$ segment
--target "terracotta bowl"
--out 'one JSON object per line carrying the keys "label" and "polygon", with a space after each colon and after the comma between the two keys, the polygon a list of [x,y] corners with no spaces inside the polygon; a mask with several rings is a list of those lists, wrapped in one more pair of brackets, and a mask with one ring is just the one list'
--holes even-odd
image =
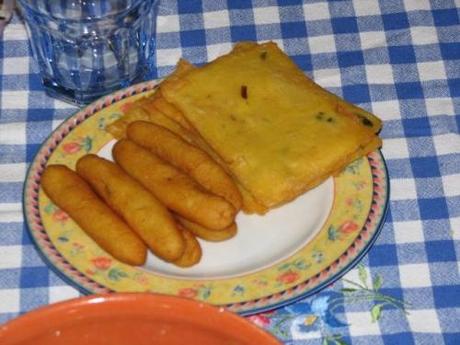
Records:
{"label": "terracotta bowl", "polygon": [[86,344],[97,345],[124,345],[128,344],[145,345],[221,344],[226,345],[249,344],[278,345],[282,344],[268,333],[237,314],[213,306],[188,299],[156,294],[115,293],[117,294],[93,295],[50,305],[25,314],[0,327],[0,345],[53,345],[57,344],[74,345]]}

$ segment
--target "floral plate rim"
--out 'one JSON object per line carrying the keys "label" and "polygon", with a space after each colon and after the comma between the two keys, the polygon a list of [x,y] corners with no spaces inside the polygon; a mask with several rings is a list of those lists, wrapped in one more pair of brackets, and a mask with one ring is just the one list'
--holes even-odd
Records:
{"label": "floral plate rim", "polygon": [[[75,112],[60,124],[48,137],[42,144],[30,166],[27,173],[23,193],[23,210],[28,231],[35,246],[40,255],[59,277],[85,294],[114,291],[84,275],[69,263],[55,247],[49,238],[41,221],[40,211],[38,205],[39,182],[41,172],[46,165],[54,150],[67,135],[74,128],[103,109],[126,98],[155,89],[159,81],[154,80],[134,85],[108,95]],[[388,171],[382,153],[377,150],[367,156],[371,171],[373,184],[371,206],[364,225],[357,236],[348,248],[342,254],[338,253],[333,262],[314,276],[280,292],[252,300],[220,305],[242,315],[249,315],[274,309],[294,302],[316,293],[340,278],[357,264],[373,245],[383,226],[388,207],[389,193]],[[376,180],[381,181],[380,190],[376,192]],[[48,246],[52,248],[43,248],[43,242]],[[54,253],[46,252],[54,249]]]}
{"label": "floral plate rim", "polygon": [[[390,193],[390,189],[388,169],[383,155],[380,150],[376,150],[368,155],[369,162],[375,187],[376,173],[383,175],[384,179],[383,198],[380,203],[376,202],[377,196],[379,193],[373,190],[372,206],[377,204],[381,207],[381,213],[377,216],[378,218],[374,224],[369,221],[374,211],[372,207],[368,215],[365,224],[353,243],[348,247],[346,251],[339,255],[335,261],[313,277],[281,292],[273,295],[264,297],[258,301],[245,302],[240,304],[260,303],[260,301],[264,301],[263,305],[244,310],[234,309],[240,314],[246,316],[270,311],[285,306],[292,304],[315,294],[342,278],[347,273],[354,268],[369,251],[377,239],[383,227],[388,212],[388,208]],[[310,288],[307,287],[310,282],[314,282],[320,280],[318,284]],[[272,299],[277,299],[280,301],[271,303],[266,301]],[[229,305],[230,308],[234,308],[237,304]],[[371,163],[377,160],[376,167]],[[306,289],[296,294],[297,290],[301,290]],[[294,296],[285,296],[290,294],[294,294]],[[381,171],[376,171],[379,167]],[[369,229],[370,225],[374,227]],[[349,260],[344,263],[343,260]],[[372,232],[370,236],[368,232]],[[353,252],[357,253],[353,256]]]}

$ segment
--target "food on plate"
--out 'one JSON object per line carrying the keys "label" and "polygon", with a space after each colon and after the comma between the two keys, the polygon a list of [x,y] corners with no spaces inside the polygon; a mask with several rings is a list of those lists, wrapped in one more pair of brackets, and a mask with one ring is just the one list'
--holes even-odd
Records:
{"label": "food on plate", "polygon": [[266,206],[257,201],[251,193],[247,190],[237,181],[235,181],[242,196],[242,210],[247,214],[256,214],[263,215],[269,211],[270,209]]}
{"label": "food on plate", "polygon": [[165,100],[163,96],[161,91],[163,86],[167,86],[170,82],[174,83],[188,74],[188,73],[197,68],[192,64],[184,59],[180,59],[177,64],[175,69],[173,73],[166,78],[164,80],[159,86],[158,90],[152,98],[152,105],[160,111],[166,116],[173,120],[186,129],[193,131],[193,127],[191,127],[187,120],[182,113],[177,107]]}
{"label": "food on plate", "polygon": [[162,84],[167,84],[169,79],[179,78],[187,73],[195,67],[190,63],[184,59],[180,59],[176,66],[176,70],[162,82],[154,94],[143,97],[128,105],[126,110],[121,118],[113,122],[106,127],[106,130],[113,135],[116,139],[120,139],[126,137],[126,129],[129,123],[140,120],[152,122],[165,127],[182,136],[189,136],[188,132],[191,128],[185,120],[181,113],[176,107],[169,103],[162,97],[160,89]]}
{"label": "food on plate", "polygon": [[[135,104],[126,111],[124,116],[107,126],[107,131],[118,139],[126,137],[126,130],[129,124],[136,121],[143,120],[150,122],[168,129],[189,143],[198,147],[206,152],[225,170],[226,168],[225,164],[215,153],[200,136],[187,130],[175,121],[168,117],[151,105],[147,97],[135,102]],[[268,211],[268,208],[260,204],[240,185],[235,181],[236,185],[240,192],[242,199],[242,208],[245,213],[254,213],[263,214]],[[144,117],[148,113],[148,118]]]}
{"label": "food on plate", "polygon": [[92,154],[88,154],[79,159],[76,166],[77,173],[86,180],[101,198],[118,214],[123,218],[126,222],[139,236],[153,253],[165,261],[174,261],[181,257],[185,248],[185,242],[181,231],[178,227],[169,211],[156,198],[134,179],[127,174],[117,164]]}
{"label": "food on plate", "polygon": [[232,176],[257,203],[268,209],[275,208],[288,202],[324,181],[328,177],[339,172],[352,161],[378,148],[382,142],[376,134],[380,129],[382,123],[377,117],[341,99],[325,90],[311,80],[296,66],[294,62],[272,42],[261,44],[247,44],[217,59],[202,67],[193,69],[181,77],[161,86],[161,95],[180,110],[185,119],[225,163]]}
{"label": "food on plate", "polygon": [[206,228],[199,224],[193,222],[180,216],[176,215],[176,218],[180,224],[182,224],[185,228],[189,230],[196,236],[204,240],[212,242],[218,242],[227,240],[233,237],[237,234],[237,226],[235,222],[230,225],[224,229],[217,231]]}
{"label": "food on plate", "polygon": [[172,262],[176,266],[187,268],[185,267],[190,267],[197,264],[201,259],[202,255],[202,251],[200,243],[197,240],[192,232],[182,227],[182,232],[185,242],[185,248],[184,252],[180,258]]}
{"label": "food on plate", "polygon": [[[116,121],[108,125],[106,129],[110,133],[117,139],[126,137],[126,130],[128,125],[133,122],[142,120],[153,123],[166,128],[179,136],[184,140],[200,148],[210,155],[225,171],[227,168],[224,162],[188,123],[181,112],[173,105],[165,100],[161,93],[161,86],[176,82],[178,80],[196,67],[185,60],[181,59],[178,63],[174,72],[162,81],[154,94],[142,98],[136,101],[132,106],[127,109],[122,117]],[[256,201],[252,195],[248,192],[235,180],[236,185],[240,192],[242,201],[241,206],[244,212],[250,214],[255,213],[262,214],[266,213],[269,209]],[[235,50],[245,50],[257,44],[251,42],[242,42],[235,45]]]}
{"label": "food on plate", "polygon": [[76,173],[64,165],[50,165],[46,167],[41,178],[41,185],[46,194],[55,204],[69,215],[83,230],[86,234],[90,237],[104,250],[118,260],[129,265],[144,265],[147,253],[147,247],[143,242],[115,212],[111,209],[98,197],[87,183]]}
{"label": "food on plate", "polygon": [[208,192],[189,176],[144,148],[127,139],[122,139],[115,144],[112,151],[114,159],[123,170],[139,182],[147,189],[155,195],[159,201],[163,203],[167,208],[184,217],[205,227],[217,230],[226,228],[233,222],[236,214],[235,208],[227,201],[221,197]]}
{"label": "food on plate", "polygon": [[186,75],[191,71],[197,68],[197,67],[190,63],[190,62],[182,58],[177,62],[175,70],[167,77],[162,81],[159,87],[160,91],[162,86],[164,86],[171,82],[175,82],[175,80],[183,78]]}
{"label": "food on plate", "polygon": [[162,159],[168,162],[189,175],[207,190],[229,201],[237,210],[241,209],[241,195],[233,179],[226,173],[224,169],[211,158],[206,152],[182,139],[182,138],[166,128],[147,122],[140,121],[129,124],[127,131],[127,137],[139,145],[148,149]]}
{"label": "food on plate", "polygon": [[253,41],[241,41],[234,45],[232,52],[236,52],[245,51],[253,48],[257,46],[259,44]]}
{"label": "food on plate", "polygon": [[[329,177],[340,173],[349,163],[381,146],[381,140],[377,135],[381,128],[381,120],[364,110],[341,99],[313,82],[273,43],[241,42],[229,53],[201,67],[196,67],[184,60],[179,61],[175,71],[161,82],[155,91],[130,105],[122,118],[108,126],[107,130],[117,139],[124,138],[113,147],[113,155],[116,162],[129,175],[174,213],[175,220],[170,219],[176,230],[178,226],[175,221],[189,231],[182,234],[182,242],[189,240],[186,233],[210,241],[222,241],[233,237],[237,231],[235,216],[239,210],[249,213],[263,214],[290,201],[319,184]],[[189,256],[186,248],[180,259],[168,259],[178,265],[188,266],[180,261]]]}
{"label": "food on plate", "polygon": [[121,118],[110,124],[105,129],[117,139],[125,138],[126,134],[126,129],[129,124],[133,122],[141,120],[148,121],[150,120],[150,115],[141,105],[141,101],[136,101],[129,109]]}
{"label": "food on plate", "polygon": [[165,115],[157,109],[151,105],[150,97],[144,97],[135,102],[125,111],[123,116],[117,120],[109,124],[106,129],[115,139],[121,139],[126,137],[126,130],[129,124],[136,121],[144,121],[151,122],[168,129],[180,136],[185,140],[191,143],[195,143],[196,136]]}
{"label": "food on plate", "polygon": [[183,117],[181,112],[173,105],[165,100],[161,93],[161,88],[154,96],[152,105],[159,111],[172,120],[184,128],[190,130],[190,126]]}

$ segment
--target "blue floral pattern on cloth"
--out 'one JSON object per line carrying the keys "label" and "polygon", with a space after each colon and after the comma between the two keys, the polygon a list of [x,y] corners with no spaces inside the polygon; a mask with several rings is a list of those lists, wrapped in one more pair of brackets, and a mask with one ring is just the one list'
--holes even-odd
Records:
{"label": "blue floral pattern on cloth", "polygon": [[325,291],[294,305],[290,305],[275,311],[249,317],[251,321],[280,338],[285,344],[298,345],[303,344],[308,340],[308,344],[335,345],[348,345],[346,327],[350,326],[343,318],[343,308],[355,304],[365,305],[369,310],[369,322],[374,323],[380,320],[386,307],[392,308],[407,315],[407,303],[380,291],[383,283],[383,277],[377,273],[371,280],[364,266],[359,264],[358,269],[359,282],[346,279],[342,279],[342,287]]}

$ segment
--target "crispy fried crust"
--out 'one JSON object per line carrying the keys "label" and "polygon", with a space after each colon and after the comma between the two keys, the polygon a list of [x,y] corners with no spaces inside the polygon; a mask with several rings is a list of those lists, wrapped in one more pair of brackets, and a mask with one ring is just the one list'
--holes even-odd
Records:
{"label": "crispy fried crust", "polygon": [[280,206],[315,186],[320,182],[355,159],[374,139],[381,126],[380,120],[373,115],[336,97],[313,82],[273,43],[256,45],[251,44],[219,58],[201,68],[192,70],[183,77],[162,87],[162,94],[167,100],[181,110],[187,120],[225,163],[234,177],[255,199],[257,203],[269,208]]}
{"label": "crispy fried crust", "polygon": [[[124,116],[107,126],[106,130],[110,133],[117,139],[126,138],[126,130],[129,124],[136,121],[147,121],[166,128],[176,134],[189,143],[198,147],[208,153],[228,174],[229,172],[225,164],[222,160],[203,139],[199,134],[187,121],[179,109],[165,100],[161,93],[161,86],[175,83],[196,67],[182,58],[178,63],[175,71],[162,82],[154,94],[142,98],[136,101],[134,105],[125,112]],[[240,184],[236,181],[236,185],[241,195],[241,207],[244,212],[250,214],[256,213],[261,214],[266,213],[269,209],[265,206],[257,202],[253,195]],[[252,48],[257,44],[251,42],[242,42],[235,45],[235,50],[242,51]]]}
{"label": "crispy fried crust", "polygon": [[233,222],[236,214],[235,208],[223,198],[208,192],[190,177],[170,164],[161,159],[146,149],[129,140],[123,139],[116,143],[113,149],[113,156],[116,162],[130,175],[156,196],[167,208],[197,223],[209,228],[219,230],[227,227]]}
{"label": "crispy fried crust", "polygon": [[184,268],[193,266],[199,263],[201,259],[202,255],[202,249],[200,244],[197,240],[192,232],[180,226],[185,242],[185,248],[184,252],[180,258],[172,262],[175,265],[180,267],[184,267]]}
{"label": "crispy fried crust", "polygon": [[94,155],[90,154],[79,159],[76,168],[78,174],[89,183],[96,192],[115,212],[119,214],[157,256],[166,261],[173,261],[180,258],[186,248],[182,234],[168,210],[149,192],[114,163]]}
{"label": "crispy fried crust", "polygon": [[237,234],[237,227],[236,223],[232,223],[231,225],[224,229],[217,231],[206,228],[183,217],[176,215],[176,219],[177,219],[179,223],[189,230],[196,236],[204,240],[212,242],[218,242],[227,240],[233,237]]}
{"label": "crispy fried crust", "polygon": [[89,236],[103,249],[115,258],[124,263],[131,265],[141,265],[145,263],[147,251],[147,247],[129,226],[97,196],[87,183],[73,171],[62,165],[50,165],[45,170],[41,179],[41,185],[47,195],[56,205],[67,213],[83,230]]}
{"label": "crispy fried crust", "polygon": [[223,198],[231,203],[237,210],[241,209],[241,195],[232,178],[204,151],[195,146],[188,143],[172,132],[162,127],[151,123],[139,121],[129,125],[127,132],[128,138],[139,145],[148,149],[162,159],[168,162],[192,177],[207,190]]}

